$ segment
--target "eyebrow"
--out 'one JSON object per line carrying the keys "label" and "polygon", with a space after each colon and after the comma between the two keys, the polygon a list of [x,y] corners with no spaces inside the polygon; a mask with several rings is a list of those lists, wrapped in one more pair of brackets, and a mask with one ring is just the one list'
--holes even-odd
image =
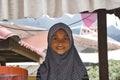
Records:
{"label": "eyebrow", "polygon": [[67,35],[67,34],[63,36],[65,36],[70,37]]}
{"label": "eyebrow", "polygon": [[53,36],[52,34],[52,38],[54,36],[58,36],[55,34]]}

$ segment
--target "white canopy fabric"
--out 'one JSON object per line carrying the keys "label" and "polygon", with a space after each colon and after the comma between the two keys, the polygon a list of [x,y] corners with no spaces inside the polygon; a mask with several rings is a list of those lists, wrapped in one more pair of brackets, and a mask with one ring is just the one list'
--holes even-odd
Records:
{"label": "white canopy fabric", "polygon": [[0,19],[15,19],[27,17],[41,17],[43,15],[47,15],[51,17],[61,17],[63,14],[68,13],[74,14],[85,11],[91,11],[89,12],[99,9],[107,9],[107,10],[116,8],[120,7],[120,0],[0,0]]}

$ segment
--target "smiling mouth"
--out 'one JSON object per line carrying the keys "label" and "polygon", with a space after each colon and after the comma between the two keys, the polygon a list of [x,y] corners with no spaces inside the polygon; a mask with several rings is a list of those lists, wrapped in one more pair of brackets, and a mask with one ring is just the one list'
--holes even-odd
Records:
{"label": "smiling mouth", "polygon": [[59,47],[55,47],[59,50],[63,50],[65,48],[61,46],[57,46]]}

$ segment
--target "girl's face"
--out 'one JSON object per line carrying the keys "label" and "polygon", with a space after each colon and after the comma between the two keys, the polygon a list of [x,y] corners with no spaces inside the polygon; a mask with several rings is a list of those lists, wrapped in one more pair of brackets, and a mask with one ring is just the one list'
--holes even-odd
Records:
{"label": "girl's face", "polygon": [[65,30],[61,29],[60,29],[54,33],[51,39],[51,47],[53,50],[54,51],[59,54],[63,54],[64,53],[68,50],[70,45],[70,41],[68,36]]}

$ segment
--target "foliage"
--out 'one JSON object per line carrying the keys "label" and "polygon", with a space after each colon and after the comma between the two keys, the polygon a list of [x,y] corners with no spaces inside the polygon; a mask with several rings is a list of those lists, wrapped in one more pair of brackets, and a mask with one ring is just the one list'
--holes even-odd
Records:
{"label": "foliage", "polygon": [[[108,67],[109,71],[109,80],[120,80],[120,61],[114,60],[110,60],[108,61],[109,69]],[[90,80],[99,80],[99,66],[95,65],[97,66],[88,66],[86,67],[87,69]]]}

